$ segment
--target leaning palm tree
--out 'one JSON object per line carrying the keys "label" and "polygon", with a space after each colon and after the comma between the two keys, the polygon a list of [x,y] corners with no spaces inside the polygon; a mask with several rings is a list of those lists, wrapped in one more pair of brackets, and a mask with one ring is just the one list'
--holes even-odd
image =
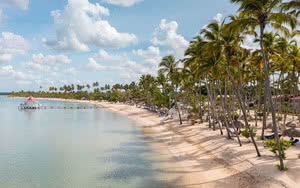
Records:
{"label": "leaning palm tree", "polygon": [[285,25],[287,24],[292,28],[290,29],[295,29],[297,24],[297,20],[295,16],[281,12],[276,12],[282,4],[282,0],[231,0],[232,3],[240,4],[239,10],[241,18],[230,23],[232,28],[238,28],[251,29],[255,30],[256,27],[259,27],[260,35],[260,46],[262,53],[264,63],[265,81],[265,94],[268,95],[269,102],[272,115],[273,128],[277,142],[277,147],[279,154],[280,165],[280,169],[283,170],[284,166],[278,133],[276,121],[276,117],[273,103],[270,85],[269,70],[269,63],[266,57],[263,41],[264,36],[266,27],[269,26],[279,30],[285,34],[288,34],[289,30]]}
{"label": "leaning palm tree", "polygon": [[164,57],[159,65],[160,68],[159,71],[160,74],[166,74],[166,75],[168,79],[171,83],[172,92],[174,99],[175,106],[178,111],[179,116],[180,124],[182,124],[182,122],[180,110],[177,103],[177,92],[179,84],[179,79],[178,79],[180,74],[177,67],[178,63],[176,61],[174,56],[171,55],[169,56]]}

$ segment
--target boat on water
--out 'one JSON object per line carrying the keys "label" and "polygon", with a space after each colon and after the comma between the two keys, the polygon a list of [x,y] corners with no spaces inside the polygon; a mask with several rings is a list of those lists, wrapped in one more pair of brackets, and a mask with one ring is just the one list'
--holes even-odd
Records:
{"label": "boat on water", "polygon": [[21,109],[39,109],[42,105],[35,100],[34,100],[32,96],[29,97],[29,98],[22,103],[20,104],[18,108]]}

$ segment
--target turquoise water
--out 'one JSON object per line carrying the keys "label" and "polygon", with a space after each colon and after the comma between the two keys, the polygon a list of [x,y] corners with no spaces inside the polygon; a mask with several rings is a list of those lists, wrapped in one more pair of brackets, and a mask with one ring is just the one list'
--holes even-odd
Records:
{"label": "turquoise water", "polygon": [[[164,187],[163,183],[157,180],[159,174],[157,170],[158,162],[151,159],[153,152],[147,144],[138,125],[124,116],[101,109],[75,109],[71,110],[61,109],[37,110],[18,110],[17,107],[24,100],[18,99],[9,99],[4,96],[0,96],[0,184],[0,188],[89,188],[100,187],[133,188]],[[84,104],[41,100],[40,103],[47,106],[75,106]]]}

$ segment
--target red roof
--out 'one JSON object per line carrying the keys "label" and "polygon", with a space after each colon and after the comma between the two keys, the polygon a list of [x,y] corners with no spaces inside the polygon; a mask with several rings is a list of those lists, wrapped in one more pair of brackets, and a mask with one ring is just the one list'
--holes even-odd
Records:
{"label": "red roof", "polygon": [[33,99],[32,100],[32,96],[31,96],[26,100],[23,102],[38,102],[36,101]]}

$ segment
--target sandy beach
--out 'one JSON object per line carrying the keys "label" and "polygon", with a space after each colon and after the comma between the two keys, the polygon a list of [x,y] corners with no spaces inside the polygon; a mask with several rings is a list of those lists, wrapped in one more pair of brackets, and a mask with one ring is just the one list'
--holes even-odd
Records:
{"label": "sandy beach", "polygon": [[173,120],[162,122],[158,115],[143,109],[132,106],[118,103],[57,99],[47,99],[51,100],[88,103],[99,105],[107,110],[122,114],[137,122],[142,127],[148,142],[153,149],[159,153],[159,160],[164,161],[161,167],[163,176],[159,178],[177,187],[190,187],[194,188],[219,187],[229,188],[238,187],[270,187],[274,188],[279,187],[297,187],[300,183],[300,160],[297,156],[300,151],[300,145],[293,146],[287,150],[287,159],[284,161],[289,170],[282,172],[277,169],[278,159],[270,152],[268,148],[264,148],[262,140],[257,142],[262,155],[260,158],[256,157],[256,153],[253,145],[245,138],[241,138],[244,147],[239,146],[236,140],[228,140],[225,136],[221,136],[219,130],[213,131],[208,128],[207,123],[191,125],[189,121],[185,121],[183,125],[179,125],[179,121]]}

